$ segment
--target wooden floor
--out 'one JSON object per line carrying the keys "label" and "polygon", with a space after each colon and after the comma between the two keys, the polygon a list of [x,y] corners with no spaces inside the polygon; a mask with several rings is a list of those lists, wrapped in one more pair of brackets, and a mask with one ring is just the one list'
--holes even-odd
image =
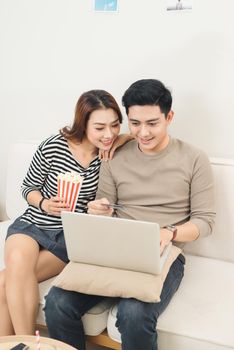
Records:
{"label": "wooden floor", "polygon": [[115,341],[110,338],[109,337],[106,330],[99,335],[97,336],[86,336],[87,342],[90,343],[88,342],[95,344],[100,345],[107,348],[117,350],[121,350],[121,344]]}

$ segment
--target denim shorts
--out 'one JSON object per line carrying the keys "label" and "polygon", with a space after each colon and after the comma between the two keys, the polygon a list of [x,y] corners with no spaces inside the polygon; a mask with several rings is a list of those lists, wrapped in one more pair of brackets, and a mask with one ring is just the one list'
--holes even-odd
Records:
{"label": "denim shorts", "polygon": [[18,217],[9,227],[7,233],[6,240],[10,236],[14,234],[24,234],[29,236],[35,240],[39,245],[41,249],[45,249],[49,251],[57,257],[66,263],[70,262],[69,261],[66,248],[64,236],[63,229],[52,229],[48,230],[42,229],[38,227],[34,224],[21,220],[21,217]]}

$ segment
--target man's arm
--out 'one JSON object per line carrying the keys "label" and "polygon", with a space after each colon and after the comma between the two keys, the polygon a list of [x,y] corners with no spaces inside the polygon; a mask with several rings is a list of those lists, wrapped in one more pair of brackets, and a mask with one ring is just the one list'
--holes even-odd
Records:
{"label": "man's arm", "polygon": [[[194,165],[194,167],[190,185],[190,220],[182,225],[176,225],[177,233],[174,241],[179,242],[187,242],[192,241],[204,236],[211,234],[214,226],[215,214],[214,181],[211,166],[208,157],[202,152],[197,159]],[[167,229],[161,229],[162,245],[166,244],[170,238],[172,239],[173,234]]]}
{"label": "man's arm", "polygon": [[[176,225],[177,233],[174,242],[189,242],[208,235],[211,234],[214,227],[215,215],[214,181],[211,166],[208,157],[202,152],[197,159],[194,165],[194,167],[190,185],[190,220],[185,223]],[[173,239],[173,232],[163,227],[160,232],[161,238],[161,250],[163,250],[168,243]]]}
{"label": "man's arm", "polygon": [[214,184],[214,180],[210,162],[207,156],[202,151],[194,165],[193,174],[191,181],[190,194],[190,222],[194,224],[198,229],[198,233],[199,237],[204,237],[210,235],[214,229],[216,212],[215,211],[215,203]]}

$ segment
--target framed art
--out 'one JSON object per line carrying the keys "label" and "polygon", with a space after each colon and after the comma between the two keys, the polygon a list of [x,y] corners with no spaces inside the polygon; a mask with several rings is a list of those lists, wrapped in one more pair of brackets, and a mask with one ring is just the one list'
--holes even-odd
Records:
{"label": "framed art", "polygon": [[175,11],[188,10],[192,10],[192,0],[167,0],[167,11]]}
{"label": "framed art", "polygon": [[94,0],[94,11],[97,12],[116,12],[118,9],[118,0]]}

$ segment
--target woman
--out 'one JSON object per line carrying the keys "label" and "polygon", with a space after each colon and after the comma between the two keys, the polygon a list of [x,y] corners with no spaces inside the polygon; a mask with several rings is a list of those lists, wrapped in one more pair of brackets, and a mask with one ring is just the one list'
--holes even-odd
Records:
{"label": "woman", "polygon": [[98,150],[109,151],[119,133],[122,120],[122,114],[113,96],[102,90],[91,90],[81,95],[76,106],[74,122],[71,128],[65,127],[56,135],[49,138],[41,143],[34,156],[22,186],[22,193],[28,203],[28,207],[24,214],[16,220],[8,229],[5,247],[5,259],[6,269],[0,272],[0,335],[23,334],[33,334],[35,323],[39,298],[38,283],[60,273],[68,261],[60,215],[62,210],[70,210],[69,204],[57,196],[57,177],[59,173],[76,171],[84,178],[75,210],[79,212],[86,212],[87,203],[95,198],[98,182],[100,162],[98,155]]}

